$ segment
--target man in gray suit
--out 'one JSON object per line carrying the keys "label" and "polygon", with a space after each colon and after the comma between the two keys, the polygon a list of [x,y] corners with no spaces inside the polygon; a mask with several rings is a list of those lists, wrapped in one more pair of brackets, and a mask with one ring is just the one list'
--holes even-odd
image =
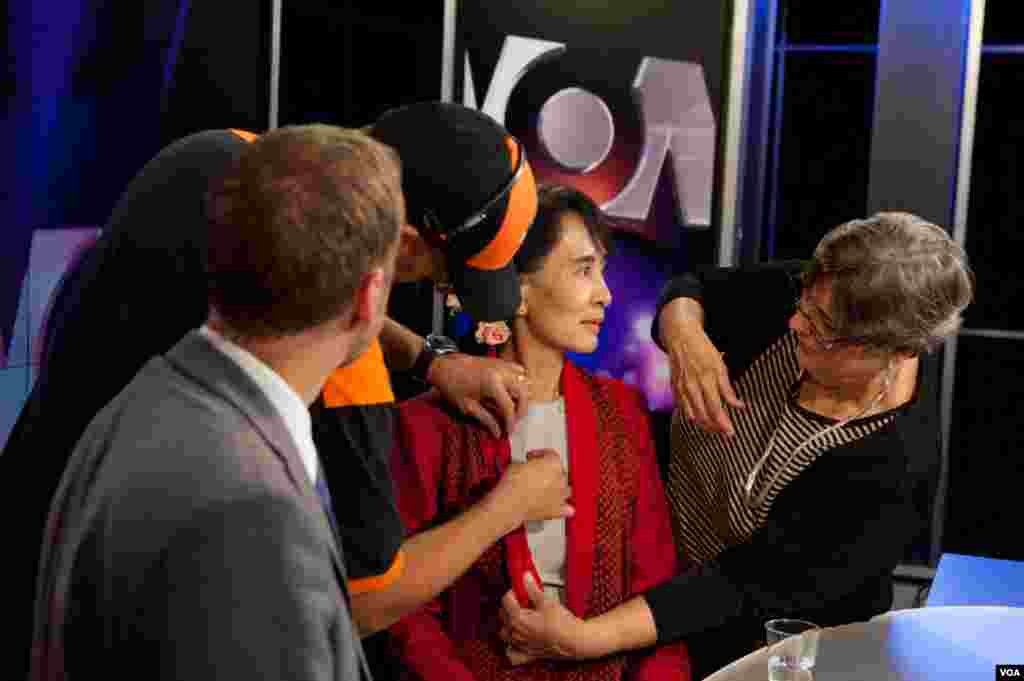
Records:
{"label": "man in gray suit", "polygon": [[393,274],[398,232],[405,219],[397,155],[363,133],[313,124],[270,131],[244,150],[230,175],[209,195],[209,316],[205,325],[147,364],[124,390],[93,419],[74,451],[52,504],[38,583],[32,678],[46,680],[100,674],[108,678],[185,679],[359,679],[362,653],[348,613],[344,561],[338,549],[334,520],[313,441],[308,408],[333,370],[357,357],[380,331]]}

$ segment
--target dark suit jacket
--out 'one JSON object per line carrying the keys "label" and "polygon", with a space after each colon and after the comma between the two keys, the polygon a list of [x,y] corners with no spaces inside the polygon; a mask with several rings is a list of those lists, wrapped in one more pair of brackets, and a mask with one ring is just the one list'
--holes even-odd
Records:
{"label": "dark suit jacket", "polygon": [[362,652],[347,610],[343,561],[322,508],[286,427],[260,389],[241,369],[194,331],[163,356],[152,359],[120,394],[96,416],[77,445],[52,504],[37,593],[33,679],[54,679],[101,674],[107,678],[204,679],[357,679]]}

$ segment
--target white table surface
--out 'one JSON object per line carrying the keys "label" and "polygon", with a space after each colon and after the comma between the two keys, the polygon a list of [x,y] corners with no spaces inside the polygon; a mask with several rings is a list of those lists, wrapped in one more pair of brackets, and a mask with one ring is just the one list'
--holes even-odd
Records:
{"label": "white table surface", "polygon": [[[813,675],[806,676],[818,681],[988,681],[995,678],[995,665],[1000,664],[1024,664],[1024,608],[985,606],[957,606],[953,607],[930,607],[889,612],[869,621],[822,629]],[[707,677],[707,681],[763,681],[767,679],[768,648],[761,648]]]}

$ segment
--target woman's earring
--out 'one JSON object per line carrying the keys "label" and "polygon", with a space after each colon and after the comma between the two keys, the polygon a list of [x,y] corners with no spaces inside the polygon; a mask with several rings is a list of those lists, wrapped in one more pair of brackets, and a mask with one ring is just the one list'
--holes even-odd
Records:
{"label": "woman's earring", "polygon": [[522,317],[526,316],[527,310],[525,302],[521,302],[518,308],[516,313],[518,317]]}

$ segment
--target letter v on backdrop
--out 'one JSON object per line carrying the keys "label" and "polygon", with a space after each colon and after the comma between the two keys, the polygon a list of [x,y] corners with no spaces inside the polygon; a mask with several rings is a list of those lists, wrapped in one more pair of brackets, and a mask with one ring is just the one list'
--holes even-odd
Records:
{"label": "letter v on backdrop", "polygon": [[539,180],[568,183],[592,195],[612,218],[632,231],[654,237],[653,225],[643,226],[650,218],[660,182],[669,186],[676,227],[705,228],[711,225],[718,126],[716,118],[725,13],[718,2],[697,10],[641,1],[636,7],[596,9],[579,14],[566,3],[532,2],[513,12],[496,3],[460,7],[458,34],[461,101],[493,116],[526,143]]}

